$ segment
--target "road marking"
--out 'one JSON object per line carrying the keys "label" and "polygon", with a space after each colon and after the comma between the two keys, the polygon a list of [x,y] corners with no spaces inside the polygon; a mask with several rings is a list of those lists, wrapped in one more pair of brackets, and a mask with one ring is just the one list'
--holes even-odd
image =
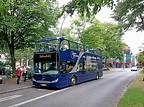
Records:
{"label": "road marking", "polygon": [[22,96],[24,95],[11,95],[13,96],[3,97],[5,98],[0,98],[0,102],[6,101],[12,99],[17,98]]}
{"label": "road marking", "polygon": [[57,91],[55,91],[51,93],[40,96],[26,101],[19,103],[8,107],[17,107],[25,104],[39,99],[52,95],[63,91],[69,89],[67,88]]}

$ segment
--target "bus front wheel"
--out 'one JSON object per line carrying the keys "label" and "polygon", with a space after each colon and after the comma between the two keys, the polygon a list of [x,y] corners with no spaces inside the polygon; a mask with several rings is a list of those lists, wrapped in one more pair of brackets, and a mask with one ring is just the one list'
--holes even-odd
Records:
{"label": "bus front wheel", "polygon": [[76,83],[76,77],[74,76],[72,76],[71,80],[71,84],[73,87]]}
{"label": "bus front wheel", "polygon": [[99,73],[97,73],[96,76],[96,80],[100,79],[99,78]]}

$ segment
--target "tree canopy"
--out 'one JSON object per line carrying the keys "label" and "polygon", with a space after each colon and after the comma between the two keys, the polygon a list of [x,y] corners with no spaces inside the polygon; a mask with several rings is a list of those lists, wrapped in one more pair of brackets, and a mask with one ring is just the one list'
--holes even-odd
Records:
{"label": "tree canopy", "polygon": [[[54,35],[53,34],[49,29],[56,25],[57,19],[58,10],[53,3],[54,3],[54,0],[0,0],[0,16],[1,14],[0,21],[0,40],[4,41],[4,42],[7,48],[8,47],[11,57],[11,59],[13,70],[15,69],[15,58],[14,53],[15,55],[15,50],[22,49],[26,48],[24,47],[28,47],[33,43],[34,43],[36,39],[43,37],[50,36]],[[2,44],[1,41],[0,44]]]}
{"label": "tree canopy", "polygon": [[141,67],[144,67],[144,52],[141,52],[137,54],[138,65],[137,63],[137,65]]}
{"label": "tree canopy", "polygon": [[92,47],[99,47],[103,49],[103,56],[105,59],[110,58],[116,58],[121,59],[123,54],[122,51],[123,53],[123,48],[125,44],[121,41],[121,33],[119,29],[118,30],[117,26],[111,23],[102,23],[98,21],[95,22],[95,23],[82,32],[81,37],[82,38],[80,38],[83,44],[86,44]]}
{"label": "tree canopy", "polygon": [[135,27],[138,30],[136,31],[140,31],[144,30],[144,1],[142,0],[123,0],[118,2],[114,11],[113,18],[117,21],[119,22],[119,26],[125,30],[127,31],[128,30]]}
{"label": "tree canopy", "polygon": [[94,14],[95,14],[101,10],[101,6],[102,7],[106,5],[112,8],[114,3],[114,0],[72,0],[72,1],[67,4],[68,5],[63,6],[62,14],[65,12],[71,15],[73,15],[75,11],[77,11],[79,15],[83,16],[87,16],[89,17]]}

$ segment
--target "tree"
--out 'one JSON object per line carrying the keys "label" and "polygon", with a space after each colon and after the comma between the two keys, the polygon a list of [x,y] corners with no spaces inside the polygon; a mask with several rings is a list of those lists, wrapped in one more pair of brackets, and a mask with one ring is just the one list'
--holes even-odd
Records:
{"label": "tree", "polygon": [[79,15],[83,16],[87,16],[89,17],[94,14],[95,14],[100,11],[101,7],[106,5],[112,8],[114,3],[114,0],[72,0],[72,1],[67,4],[68,5],[63,6],[62,14],[61,15],[65,12],[71,15],[73,15],[75,11],[77,11]]}
{"label": "tree", "polygon": [[78,38],[78,42],[82,42],[80,40],[81,32],[93,23],[96,19],[94,15],[90,16],[89,18],[87,17],[83,18],[85,17],[78,16],[77,19],[72,20],[71,27],[70,25],[71,33],[70,31],[71,35],[72,36]]}
{"label": "tree", "polygon": [[141,67],[144,67],[144,52],[141,52],[137,54],[138,65]]}
{"label": "tree", "polygon": [[117,25],[115,25],[111,23],[102,23],[98,21],[95,22],[95,23],[82,32],[81,37],[81,39],[82,43],[86,45],[86,44],[92,47],[98,48],[96,47],[98,47],[102,48],[103,58],[107,59],[110,58],[121,59],[123,54],[122,51],[123,53],[123,48],[125,44],[123,42],[122,44],[121,38],[121,34],[119,30],[116,26]]}
{"label": "tree", "polygon": [[103,26],[101,26],[101,22],[97,21],[94,23],[94,24],[87,28],[83,31],[80,37],[82,38],[80,38],[82,43],[86,45],[88,45],[92,47],[100,47],[104,49],[105,47],[105,45],[103,43],[103,37],[102,37],[106,32],[104,30]]}
{"label": "tree", "polygon": [[0,0],[0,38],[1,36],[0,40],[4,41],[6,47],[8,47],[10,55],[11,55],[11,59],[13,71],[15,71],[15,50],[22,49],[32,46],[36,39],[38,39],[42,37],[49,36],[53,35],[53,34],[50,30],[50,28],[56,24],[58,11],[56,11],[56,8],[53,3],[55,1],[53,0]]}
{"label": "tree", "polygon": [[138,30],[136,31],[140,31],[144,30],[144,4],[143,0],[122,0],[118,2],[116,8],[115,7],[113,18],[120,23],[118,25],[122,28],[127,31],[128,30],[134,27]]}

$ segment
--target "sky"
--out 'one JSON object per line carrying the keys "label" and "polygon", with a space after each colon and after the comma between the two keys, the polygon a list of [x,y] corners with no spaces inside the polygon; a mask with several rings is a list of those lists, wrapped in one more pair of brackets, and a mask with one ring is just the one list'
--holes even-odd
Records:
{"label": "sky", "polygon": [[[142,32],[136,32],[136,30],[134,29],[126,32],[125,33],[122,39],[123,41],[124,42],[129,46],[133,54],[136,55],[138,52],[138,47],[142,45],[143,42],[144,44],[144,31]],[[99,13],[98,11],[98,14],[96,16],[97,19],[102,22],[107,22],[116,23],[111,17],[112,11],[113,10],[111,10],[107,7],[103,7]],[[72,17],[67,17],[64,22],[62,27],[64,27],[62,28],[66,27],[70,26],[70,20],[74,18],[74,16]],[[61,7],[64,3],[65,4],[69,1],[72,1],[70,0],[66,0],[68,1],[63,0],[58,0],[58,1]],[[61,20],[62,20],[61,22],[63,21],[63,17]]]}

